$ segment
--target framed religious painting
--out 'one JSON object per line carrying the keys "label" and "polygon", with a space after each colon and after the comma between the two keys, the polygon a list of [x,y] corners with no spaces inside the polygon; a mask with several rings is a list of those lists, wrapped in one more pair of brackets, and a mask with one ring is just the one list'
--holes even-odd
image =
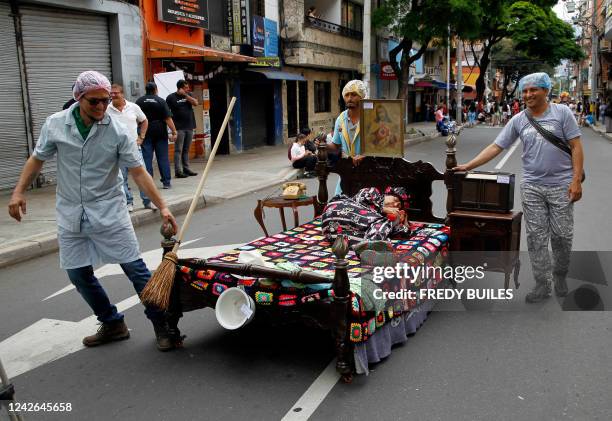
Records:
{"label": "framed religious painting", "polygon": [[361,145],[361,154],[367,156],[392,157],[398,157],[402,158],[404,155],[404,100],[399,99],[395,100],[367,99],[361,101],[360,125]]}

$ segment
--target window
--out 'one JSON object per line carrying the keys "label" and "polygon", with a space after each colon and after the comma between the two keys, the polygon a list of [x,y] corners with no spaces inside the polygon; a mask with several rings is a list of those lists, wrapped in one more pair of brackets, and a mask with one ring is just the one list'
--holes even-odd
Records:
{"label": "window", "polygon": [[253,15],[262,16],[262,17],[266,16],[265,11],[265,4],[264,0],[250,0],[250,12],[251,16]]}
{"label": "window", "polygon": [[342,5],[342,21],[341,25],[350,29],[360,32],[362,32],[363,26],[363,7],[360,5],[347,0],[343,0]]}
{"label": "window", "polygon": [[[227,19],[219,19],[216,17],[222,16],[226,16],[228,9],[227,0],[219,0],[215,1],[209,2],[208,6],[209,18],[209,28],[208,32],[219,35],[228,36]],[[211,20],[210,17],[214,17]]]}
{"label": "window", "polygon": [[331,82],[314,81],[314,91],[315,113],[331,112]]}

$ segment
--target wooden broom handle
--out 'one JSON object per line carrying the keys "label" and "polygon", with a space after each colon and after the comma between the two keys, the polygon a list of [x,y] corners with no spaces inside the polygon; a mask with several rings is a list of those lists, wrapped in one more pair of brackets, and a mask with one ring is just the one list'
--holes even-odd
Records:
{"label": "wooden broom handle", "polygon": [[206,180],[222,138],[236,101],[236,97],[232,97],[222,125],[217,135],[216,140],[201,178],[193,197],[189,210],[179,232],[177,240],[172,250],[173,252],[177,251],[181,243],[190,223],[190,221],[197,205],[198,199],[203,189]]}

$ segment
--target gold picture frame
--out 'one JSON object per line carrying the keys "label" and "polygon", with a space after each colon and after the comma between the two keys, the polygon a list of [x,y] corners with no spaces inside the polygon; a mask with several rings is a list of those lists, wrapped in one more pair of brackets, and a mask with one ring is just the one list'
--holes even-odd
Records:
{"label": "gold picture frame", "polygon": [[400,99],[394,100],[370,99],[361,100],[360,119],[361,154],[366,156],[389,157],[404,157],[404,100]]}

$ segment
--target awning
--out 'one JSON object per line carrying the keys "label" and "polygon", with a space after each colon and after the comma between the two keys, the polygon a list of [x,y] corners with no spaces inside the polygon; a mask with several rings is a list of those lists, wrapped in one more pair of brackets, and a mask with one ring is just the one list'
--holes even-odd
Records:
{"label": "awning", "polygon": [[255,62],[256,58],[218,50],[207,47],[189,45],[165,41],[153,40],[151,38],[148,42],[149,58],[173,58],[196,57],[201,57],[208,61],[246,62]]}
{"label": "awning", "polygon": [[306,81],[303,75],[288,72],[271,70],[263,70],[247,69],[248,72],[258,73],[264,75],[267,79],[276,80],[304,81]]}
{"label": "awning", "polygon": [[[434,80],[432,85],[440,89],[447,89],[447,82],[443,81]],[[450,83],[448,84],[450,89],[456,89],[456,84],[454,83]]]}

